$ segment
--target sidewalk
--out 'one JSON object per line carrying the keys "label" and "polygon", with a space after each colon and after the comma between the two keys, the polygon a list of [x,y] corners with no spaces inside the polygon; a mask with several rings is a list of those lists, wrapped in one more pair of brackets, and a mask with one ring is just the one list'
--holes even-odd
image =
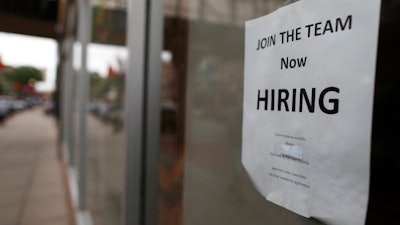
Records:
{"label": "sidewalk", "polygon": [[8,120],[0,128],[0,225],[73,225],[70,207],[68,203],[67,186],[63,177],[63,173],[61,163],[57,158],[57,150],[56,142],[57,132],[54,119],[44,114],[41,108],[39,108],[19,113]]}

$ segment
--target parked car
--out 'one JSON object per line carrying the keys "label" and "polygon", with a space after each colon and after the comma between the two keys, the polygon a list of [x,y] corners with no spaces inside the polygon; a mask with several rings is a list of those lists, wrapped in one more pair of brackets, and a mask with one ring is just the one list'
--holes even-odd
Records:
{"label": "parked car", "polygon": [[11,102],[8,100],[4,99],[0,99],[0,123],[2,123],[6,117],[10,115],[11,111]]}

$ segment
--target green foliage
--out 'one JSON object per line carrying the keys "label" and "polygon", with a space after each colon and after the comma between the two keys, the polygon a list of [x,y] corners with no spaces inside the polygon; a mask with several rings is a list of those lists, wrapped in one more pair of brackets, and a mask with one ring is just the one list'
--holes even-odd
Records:
{"label": "green foliage", "polygon": [[21,87],[30,83],[43,80],[42,73],[41,71],[33,67],[27,66],[21,66],[23,67],[19,67],[0,71],[0,94],[13,94],[17,93],[19,94],[23,94],[21,90],[15,90],[14,86],[12,86],[16,83],[18,83]]}
{"label": "green foliage", "polygon": [[33,67],[27,66],[21,66],[23,67],[18,67],[11,70],[9,72],[7,75],[9,80],[13,81],[14,82],[18,82],[23,85],[24,85],[28,84],[31,79],[35,80],[36,81],[42,81],[43,79],[41,71]]}
{"label": "green foliage", "polygon": [[13,93],[12,83],[10,81],[7,77],[6,74],[6,72],[0,72],[0,95],[4,94],[8,94]]}
{"label": "green foliage", "polygon": [[112,77],[102,78],[94,74],[92,74],[90,78],[90,88],[91,86],[90,94],[91,98],[100,98],[105,97],[105,96],[109,91],[113,89],[118,90],[120,96],[121,95],[122,95],[124,87],[124,77],[120,76]]}

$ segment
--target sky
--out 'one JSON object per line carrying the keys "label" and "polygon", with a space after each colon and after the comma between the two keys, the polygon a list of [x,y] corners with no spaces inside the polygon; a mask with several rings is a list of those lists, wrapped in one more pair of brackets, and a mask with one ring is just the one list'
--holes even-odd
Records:
{"label": "sky", "polygon": [[[45,81],[36,83],[36,89],[43,92],[52,91],[55,89],[56,70],[57,60],[57,44],[53,39],[0,32],[0,57],[5,65],[16,67],[21,66],[32,66],[45,71]],[[128,52],[126,48],[121,46],[105,45],[101,44],[90,44],[88,47],[88,52],[87,67],[90,72],[96,72],[105,77],[108,73],[108,69],[110,66],[114,69],[119,70],[118,59],[120,59],[123,63],[126,62],[128,56]],[[80,48],[79,44],[74,44],[73,63],[75,69],[80,69]]]}

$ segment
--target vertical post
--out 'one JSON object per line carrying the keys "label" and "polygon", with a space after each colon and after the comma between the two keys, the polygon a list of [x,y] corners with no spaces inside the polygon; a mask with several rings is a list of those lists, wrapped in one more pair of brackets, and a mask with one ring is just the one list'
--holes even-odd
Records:
{"label": "vertical post", "polygon": [[78,206],[80,210],[84,210],[86,206],[86,172],[87,150],[86,117],[86,108],[88,99],[89,85],[89,75],[87,69],[87,47],[90,42],[91,34],[91,30],[92,12],[89,0],[79,0],[78,15],[79,20],[78,25],[78,38],[81,44],[81,65],[78,78],[78,85],[79,117],[78,116],[79,124],[78,149],[79,154],[78,171],[78,177],[79,199]]}
{"label": "vertical post", "polygon": [[127,6],[127,11],[128,17],[127,26],[127,42],[129,54],[128,61],[128,68],[125,83],[125,97],[126,151],[126,172],[125,195],[124,220],[124,225],[143,225],[143,209],[144,201],[142,193],[144,192],[142,185],[143,168],[144,162],[143,158],[144,142],[144,111],[145,87],[146,41],[146,36],[147,0],[129,0]]}
{"label": "vertical post", "polygon": [[72,119],[72,97],[73,79],[72,60],[72,56],[71,52],[72,52],[73,41],[74,41],[72,37],[67,37],[64,44],[68,51],[66,55],[65,60],[63,76],[63,80],[62,111],[62,116],[63,142],[64,148],[67,152],[68,159],[67,159],[69,163],[72,163],[74,156],[71,146],[72,142],[72,131],[71,133],[72,125],[71,127]]}
{"label": "vertical post", "polygon": [[146,169],[145,178],[145,191],[146,189],[145,198],[145,225],[157,225],[157,211],[158,189],[158,163],[160,148],[161,124],[161,95],[162,67],[161,58],[162,46],[164,37],[163,33],[164,9],[163,1],[153,0],[149,6],[148,41],[148,54],[147,73],[146,116],[146,139],[145,147],[146,157],[145,161],[146,165],[144,168]]}
{"label": "vertical post", "polygon": [[161,89],[161,54],[163,35],[163,1],[134,0],[129,2],[128,7],[128,33],[127,35],[129,54],[128,72],[125,83],[126,87],[126,108],[125,112],[126,122],[127,158],[125,220],[125,225],[137,225],[141,224],[152,225],[156,224],[156,214],[158,174],[158,156],[160,148],[160,123],[161,111],[160,107]]}
{"label": "vertical post", "polygon": [[[71,124],[70,126],[71,120],[71,89],[72,77],[71,75],[72,71],[71,55],[67,54],[64,61],[62,77],[62,110],[61,114],[62,118],[62,127],[61,125],[62,133],[62,140],[63,150],[66,151],[65,156],[69,157],[66,160],[69,164],[73,158],[73,153],[71,147]],[[72,42],[71,37],[67,37],[63,45],[69,48],[72,46]]]}
{"label": "vertical post", "polygon": [[72,58],[72,50],[74,39],[73,32],[75,24],[75,6],[73,2],[68,5],[68,15],[66,23],[66,37],[61,51],[64,56],[65,61],[63,66],[62,81],[62,114],[61,112],[62,120],[62,128],[63,130],[62,135],[62,139],[63,149],[67,152],[66,156],[68,156],[67,162],[71,163],[73,158],[73,152],[71,148],[72,137],[71,133],[72,111],[72,87],[73,83]]}
{"label": "vertical post", "polygon": [[156,225],[157,198],[158,192],[158,157],[160,149],[161,85],[161,55],[163,36],[163,1],[137,0],[128,1],[128,27],[127,40],[129,52],[128,71],[126,79],[125,98],[126,144],[127,148],[126,177],[126,192],[125,203],[124,224],[129,225]]}

